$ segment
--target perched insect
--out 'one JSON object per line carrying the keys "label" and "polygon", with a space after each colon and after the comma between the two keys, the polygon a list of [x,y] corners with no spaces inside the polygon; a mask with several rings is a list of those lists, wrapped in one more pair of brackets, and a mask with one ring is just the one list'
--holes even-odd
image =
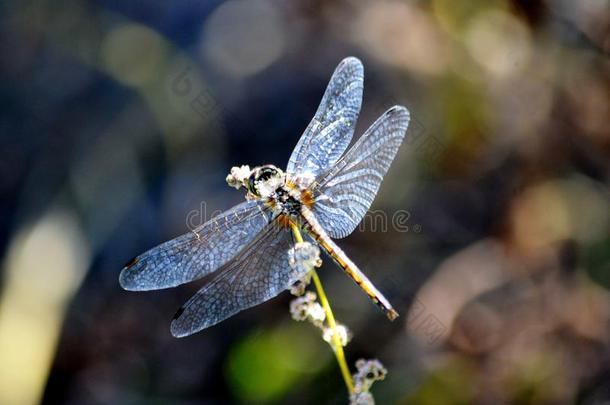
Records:
{"label": "perched insect", "polygon": [[239,181],[233,180],[233,186],[247,188],[247,200],[207,222],[190,232],[164,243],[133,259],[125,266],[120,275],[120,284],[124,289],[141,291],[168,288],[192,281],[213,273],[198,292],[177,312],[171,324],[171,332],[175,337],[187,336],[219,322],[243,310],[273,298],[304,276],[288,265],[288,251],[293,244],[291,226],[298,226],[332,258],[392,320],[398,316],[388,301],[331,238],[343,238],[352,233],[367,212],[392,161],[404,138],[410,118],[408,110],[400,106],[392,107],[373,123],[356,143],[345,153],[351,141],[362,100],[363,82],[363,66],[357,58],[349,57],[342,61],[335,70],[314,117],[304,132],[290,158],[285,172],[270,164],[250,169],[246,166],[241,168],[249,172]]}

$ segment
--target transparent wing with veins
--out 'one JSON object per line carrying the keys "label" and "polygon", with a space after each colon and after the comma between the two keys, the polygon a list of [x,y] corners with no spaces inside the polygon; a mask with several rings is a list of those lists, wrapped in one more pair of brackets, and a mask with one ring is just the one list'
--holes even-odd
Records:
{"label": "transparent wing with veins", "polygon": [[400,105],[391,108],[375,121],[352,147],[331,167],[317,178],[316,199],[313,210],[319,222],[331,237],[336,238],[346,237],[356,228],[370,207],[377,193],[381,183],[403,140],[409,123],[410,117],[408,110]]}
{"label": "transparent wing with veins", "polygon": [[297,144],[289,160],[286,172],[289,177],[306,173],[315,176],[322,172],[335,163],[343,153],[351,141],[362,102],[363,80],[363,64],[356,58],[350,57],[343,60],[337,67],[330,80],[316,113]]}
{"label": "transparent wing with veins", "polygon": [[[172,323],[171,330],[175,336],[186,336],[224,320],[242,310],[261,303],[277,295],[303,276],[288,265],[288,251],[293,243],[289,229],[280,225],[277,216],[262,201],[247,201],[207,222],[193,231],[166,242],[133,259],[121,272],[120,283],[126,290],[149,290],[173,287],[214,273],[201,289],[180,309]],[[314,212],[318,221],[331,237],[344,237],[353,231],[371,205],[381,182],[401,143],[409,121],[409,114],[404,107],[394,107],[377,120],[345,155],[341,156],[350,143],[362,101],[363,67],[357,58],[346,58],[335,70],[315,116],[303,134],[290,158],[286,172],[289,178],[307,174],[316,178]]]}
{"label": "transparent wing with veins", "polygon": [[144,253],[130,261],[123,269],[120,275],[119,280],[122,287],[127,290],[139,291],[160,289],[172,287],[195,280],[213,272],[236,255],[272,220],[272,215],[262,202],[256,201],[248,201],[238,205],[214,218],[190,232],[162,244]]}
{"label": "transparent wing with veins", "polygon": [[190,335],[215,324],[247,308],[257,305],[274,297],[292,285],[304,275],[299,273],[289,265],[288,256],[288,251],[293,244],[290,230],[274,221],[268,225],[232,260],[217,270],[212,279],[208,282],[179,310],[171,324],[171,331],[174,336],[179,337]]}

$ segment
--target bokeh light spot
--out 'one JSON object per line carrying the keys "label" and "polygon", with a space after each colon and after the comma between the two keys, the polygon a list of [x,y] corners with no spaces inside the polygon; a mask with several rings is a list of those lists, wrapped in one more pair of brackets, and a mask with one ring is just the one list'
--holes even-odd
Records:
{"label": "bokeh light spot", "polygon": [[466,46],[470,53],[477,63],[490,73],[499,77],[510,76],[522,70],[528,63],[531,53],[530,36],[527,27],[517,19],[504,12],[496,11],[488,11],[480,14],[469,27],[465,38]]}
{"label": "bokeh light spot", "polygon": [[226,370],[227,378],[237,396],[246,401],[251,402],[261,401],[265,402],[279,399],[287,392],[294,389],[295,384],[302,383],[318,371],[329,359],[327,347],[321,343],[319,337],[300,325],[292,325],[288,324],[275,329],[252,333],[234,347],[229,356]]}
{"label": "bokeh light spot", "polygon": [[416,8],[401,2],[386,1],[382,2],[370,3],[361,10],[359,17],[355,22],[353,30],[358,43],[365,46],[367,50],[384,62],[406,68],[419,73],[428,74],[439,74],[444,70],[447,64],[447,50],[443,35],[435,28],[431,19],[424,13]]}
{"label": "bokeh light spot", "polygon": [[75,218],[67,213],[51,212],[31,227],[25,227],[17,233],[9,248],[5,265],[6,279],[0,303],[0,404],[37,404],[43,391],[55,350],[66,307],[72,295],[81,283],[89,262],[89,248]]}
{"label": "bokeh light spot", "polygon": [[224,72],[239,77],[248,76],[259,72],[268,67],[280,57],[285,47],[284,34],[281,24],[281,19],[276,9],[267,1],[257,0],[251,1],[236,0],[227,2],[220,6],[208,20],[204,27],[203,50],[204,54]]}
{"label": "bokeh light spot", "polygon": [[142,86],[158,78],[162,70],[162,64],[164,63],[166,50],[161,37],[154,31],[142,25],[129,23],[118,26],[107,35],[102,44],[101,57],[103,63],[111,75],[119,81],[132,86]]}

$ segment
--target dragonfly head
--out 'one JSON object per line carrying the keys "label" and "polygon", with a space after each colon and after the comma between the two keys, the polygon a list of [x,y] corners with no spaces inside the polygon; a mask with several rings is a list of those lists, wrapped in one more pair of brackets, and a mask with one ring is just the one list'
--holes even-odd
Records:
{"label": "dragonfly head", "polygon": [[248,179],[247,186],[248,191],[255,196],[264,198],[269,196],[280,186],[284,183],[284,175],[283,171],[272,165],[265,165],[256,167],[252,170]]}

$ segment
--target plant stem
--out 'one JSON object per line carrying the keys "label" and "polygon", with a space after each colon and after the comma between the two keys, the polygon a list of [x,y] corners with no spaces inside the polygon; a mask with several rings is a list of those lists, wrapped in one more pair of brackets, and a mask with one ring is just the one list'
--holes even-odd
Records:
{"label": "plant stem", "polygon": [[[354,393],[354,387],[351,374],[345,358],[344,352],[337,329],[335,319],[333,313],[319,277],[313,267],[311,271],[313,281],[319,298],[325,313],[328,324],[333,332],[333,337],[332,342],[335,355],[348,391],[350,395]],[[303,240],[299,229],[296,224],[291,223],[291,228],[297,242],[301,243]]]}

